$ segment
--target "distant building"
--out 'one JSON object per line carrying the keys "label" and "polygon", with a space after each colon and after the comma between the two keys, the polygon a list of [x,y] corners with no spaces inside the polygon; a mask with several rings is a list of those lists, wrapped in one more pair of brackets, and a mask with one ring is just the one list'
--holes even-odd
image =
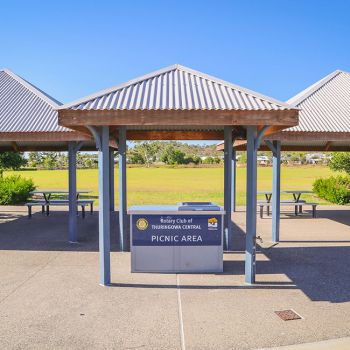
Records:
{"label": "distant building", "polygon": [[270,158],[267,156],[257,156],[257,161],[259,165],[268,165],[270,162]]}
{"label": "distant building", "polygon": [[305,155],[307,165],[308,164],[322,164],[327,162],[330,158],[330,156],[323,153],[311,153]]}

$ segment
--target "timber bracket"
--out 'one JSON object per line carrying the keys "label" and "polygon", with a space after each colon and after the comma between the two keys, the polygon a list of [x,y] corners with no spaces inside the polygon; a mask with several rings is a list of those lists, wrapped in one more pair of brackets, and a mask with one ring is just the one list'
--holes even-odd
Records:
{"label": "timber bracket", "polygon": [[256,152],[259,148],[263,137],[265,133],[269,127],[269,126],[265,125],[267,126],[265,126],[261,129],[258,132],[254,142],[254,149]]}
{"label": "timber bracket", "polygon": [[96,126],[92,126],[88,125],[85,127],[90,131],[94,138],[96,143],[96,147],[100,152],[102,149],[102,142],[100,133],[97,127]]}
{"label": "timber bracket", "polygon": [[277,154],[280,150],[280,146],[278,146],[278,143],[280,143],[280,141],[275,141],[271,142],[270,140],[265,140],[265,143],[271,151],[275,157],[276,154],[277,156]]}
{"label": "timber bracket", "polygon": [[277,150],[273,143],[269,140],[265,140],[265,143],[274,155],[275,154],[277,153]]}

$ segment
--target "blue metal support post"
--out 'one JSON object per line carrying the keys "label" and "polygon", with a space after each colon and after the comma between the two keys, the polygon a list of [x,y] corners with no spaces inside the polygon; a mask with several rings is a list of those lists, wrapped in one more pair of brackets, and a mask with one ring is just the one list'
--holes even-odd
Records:
{"label": "blue metal support post", "polygon": [[257,129],[255,126],[247,126],[247,179],[246,202],[246,246],[245,269],[245,282],[251,284],[255,283],[256,263],[256,218],[257,196],[257,149],[256,145]]}
{"label": "blue metal support post", "polygon": [[71,243],[77,243],[77,195],[76,164],[77,146],[76,142],[69,142],[68,147],[68,167],[69,175],[68,173],[69,185],[68,183],[69,191],[69,197],[68,195],[69,203],[69,221],[68,225],[69,241]]}
{"label": "blue metal support post", "polygon": [[232,212],[235,212],[236,210],[236,170],[237,166],[236,161],[236,151],[233,147],[232,154],[232,196],[231,194],[232,200]]}
{"label": "blue metal support post", "polygon": [[225,212],[224,221],[224,226],[226,234],[225,241],[225,250],[232,250],[233,240],[232,223],[231,219],[232,209],[232,187],[233,183],[232,174],[232,164],[233,142],[232,134],[233,132],[233,126],[225,126],[224,129],[224,208]]}
{"label": "blue metal support post", "polygon": [[115,191],[114,186],[114,149],[112,148],[110,148],[110,159],[109,163],[110,173],[109,182],[110,180],[110,211],[112,211],[112,213],[115,209],[115,202],[114,195]]}
{"label": "blue metal support post", "polygon": [[100,285],[110,285],[110,184],[109,180],[110,170],[109,164],[110,160],[109,143],[109,126],[102,126],[100,133],[100,146],[98,154],[99,160],[99,239],[100,261]]}
{"label": "blue metal support post", "polygon": [[279,242],[280,224],[280,187],[281,179],[280,181],[281,173],[281,162],[280,155],[281,145],[280,141],[273,141],[273,178],[272,201],[272,242]]}
{"label": "blue metal support post", "polygon": [[119,219],[120,241],[120,250],[123,251],[125,250],[126,235],[127,225],[127,207],[126,184],[126,127],[122,126],[124,127],[119,127],[119,131],[118,136],[119,140],[118,144],[119,164]]}

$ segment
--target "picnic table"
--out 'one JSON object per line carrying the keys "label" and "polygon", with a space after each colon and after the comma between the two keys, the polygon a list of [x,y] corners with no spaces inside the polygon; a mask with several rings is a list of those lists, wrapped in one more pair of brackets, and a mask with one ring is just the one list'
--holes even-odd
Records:
{"label": "picnic table", "polygon": [[272,196],[272,191],[258,191],[257,194],[260,195],[258,194],[263,195],[261,194],[265,195],[266,200],[269,204],[270,203]]}
{"label": "picnic table", "polygon": [[[314,217],[316,215],[315,213],[316,207],[314,207],[315,203],[306,203],[306,201],[305,200],[301,200],[301,195],[304,194],[308,194],[313,193],[312,191],[308,190],[284,190],[286,191],[281,191],[281,193],[286,194],[292,194],[293,198],[292,202],[288,200],[282,201],[281,200],[281,205],[286,205],[289,203],[300,203],[300,205],[295,205],[295,213],[297,216],[297,212],[302,213],[302,206],[303,204],[308,205],[308,204],[313,205],[314,214],[313,212]],[[269,206],[271,202],[272,196],[272,191],[258,191],[257,193],[261,195],[265,195],[266,202],[267,214],[267,215],[271,214],[269,212],[270,209]],[[262,210],[263,206],[262,208],[263,203],[260,202],[261,210]],[[262,216],[262,211],[261,213],[261,218]]]}
{"label": "picnic table", "polygon": [[313,191],[307,190],[285,190],[287,191],[283,191],[280,193],[291,194],[292,194],[295,202],[299,202],[302,194],[308,194],[313,193]]}
{"label": "picnic table", "polygon": [[[58,195],[59,196],[69,195],[69,191],[65,190],[55,189],[47,189],[43,190],[36,190],[31,192],[31,195],[42,195],[43,199],[40,200],[36,199],[33,201],[26,203],[26,205],[28,208],[28,217],[31,218],[32,214],[32,206],[42,206],[42,213],[44,213],[46,207],[46,215],[48,216],[50,211],[49,209],[50,205],[59,206],[66,205],[70,204],[68,199],[52,199],[52,196]],[[85,200],[79,200],[79,195],[89,193],[93,191],[89,190],[78,190],[76,196],[77,202],[77,206],[81,206],[83,219],[85,216],[85,206],[90,206],[90,213],[93,214],[93,204],[94,200],[89,199]]]}
{"label": "picnic table", "polygon": [[[300,202],[301,199],[300,198],[302,194],[308,194],[313,193],[312,191],[308,190],[284,190],[286,191],[281,191],[281,193],[286,194],[292,194],[293,196],[294,202]],[[265,196],[267,203],[270,203],[272,198],[272,191],[259,191],[256,193],[262,195],[266,195]]]}
{"label": "picnic table", "polygon": [[[69,191],[65,190],[53,189],[46,189],[44,190],[36,190],[31,192],[32,195],[43,195],[44,200],[48,203],[49,203],[52,195],[69,195]],[[90,190],[78,190],[77,193],[77,199],[79,199],[79,195],[81,194],[85,194],[93,192]]]}

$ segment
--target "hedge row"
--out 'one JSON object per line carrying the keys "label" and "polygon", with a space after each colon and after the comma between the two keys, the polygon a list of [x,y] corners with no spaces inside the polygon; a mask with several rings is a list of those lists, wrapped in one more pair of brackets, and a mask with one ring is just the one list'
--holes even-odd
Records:
{"label": "hedge row", "polygon": [[11,205],[24,203],[28,200],[30,196],[30,192],[34,190],[35,186],[32,180],[30,179],[23,178],[17,175],[11,175],[13,176],[1,177],[0,180],[0,205]]}
{"label": "hedge row", "polygon": [[321,198],[333,203],[342,205],[346,204],[350,202],[350,176],[339,176],[335,177],[331,176],[332,177],[318,179],[314,182],[313,187],[314,192]]}

